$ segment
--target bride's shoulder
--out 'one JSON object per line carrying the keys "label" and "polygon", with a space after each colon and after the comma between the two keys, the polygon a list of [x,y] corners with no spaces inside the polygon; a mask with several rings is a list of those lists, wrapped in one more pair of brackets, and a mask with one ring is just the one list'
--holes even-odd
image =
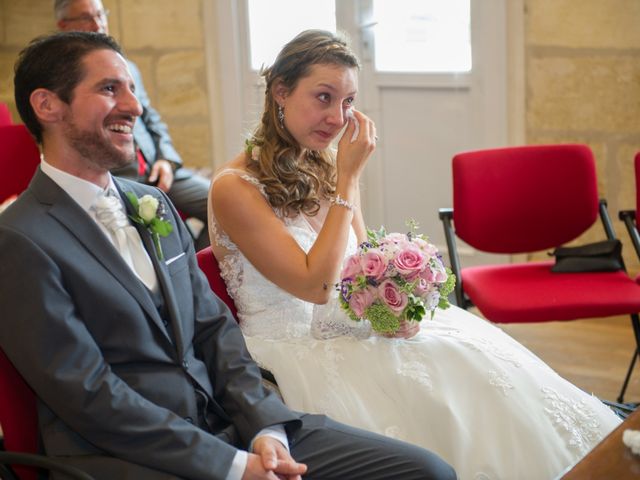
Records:
{"label": "bride's shoulder", "polygon": [[253,197],[257,192],[260,196],[264,196],[264,188],[257,178],[246,169],[246,162],[241,154],[237,158],[219,168],[214,174],[212,179],[211,194],[213,198],[231,197],[237,200],[241,197],[247,195]]}

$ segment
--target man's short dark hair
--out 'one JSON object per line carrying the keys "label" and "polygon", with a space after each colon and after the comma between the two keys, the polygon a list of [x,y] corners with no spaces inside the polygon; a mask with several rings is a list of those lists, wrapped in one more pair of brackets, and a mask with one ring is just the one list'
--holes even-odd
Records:
{"label": "man's short dark hair", "polygon": [[42,127],[36,116],[30,103],[30,97],[33,91],[39,88],[44,88],[56,93],[59,98],[66,103],[71,103],[74,89],[83,78],[86,73],[82,64],[83,58],[92,51],[110,49],[122,55],[122,49],[113,38],[101,33],[87,32],[61,32],[50,35],[39,37],[31,41],[29,45],[21,51],[14,67],[14,91],[16,106],[23,122],[36,139],[38,143],[42,143]]}

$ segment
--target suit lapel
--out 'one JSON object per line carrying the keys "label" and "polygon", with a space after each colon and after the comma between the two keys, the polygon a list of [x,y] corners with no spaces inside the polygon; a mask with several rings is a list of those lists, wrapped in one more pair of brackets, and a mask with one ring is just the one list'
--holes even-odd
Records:
{"label": "suit lapel", "polygon": [[123,286],[140,304],[162,331],[167,332],[150,295],[143,284],[134,274],[115,248],[88,214],[52,180],[38,169],[30,187],[36,197],[42,203],[50,205],[49,214],[67,229],[107,271],[117,279]]}
{"label": "suit lapel", "polygon": [[[141,237],[144,245],[150,257],[156,273],[162,294],[165,302],[166,310],[170,318],[176,345],[178,350],[179,358],[182,358],[184,345],[183,342],[180,311],[169,272],[165,261],[159,259],[151,234],[147,228],[137,223],[133,222]],[[141,193],[136,191],[135,185],[125,185],[114,178],[114,182],[126,206],[127,214],[132,215],[138,214],[134,210],[133,206],[125,194],[130,191],[140,198]],[[160,197],[158,201],[164,201]]]}

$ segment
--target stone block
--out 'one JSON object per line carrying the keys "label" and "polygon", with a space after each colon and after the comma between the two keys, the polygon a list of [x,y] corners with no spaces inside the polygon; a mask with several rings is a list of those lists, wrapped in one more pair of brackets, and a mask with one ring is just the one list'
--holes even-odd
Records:
{"label": "stone block", "polygon": [[149,55],[141,54],[137,54],[127,54],[128,58],[136,64],[141,74],[144,87],[150,99],[152,107],[156,108],[157,95],[156,80],[154,73],[154,59]]}
{"label": "stone block", "polygon": [[208,117],[208,95],[206,84],[205,64],[201,52],[178,52],[164,55],[159,59],[156,68],[156,79],[158,98],[157,107],[162,114],[174,117],[195,116],[201,116]]}
{"label": "stone block", "polygon": [[129,48],[154,48],[159,49],[172,48],[199,48],[203,46],[203,30],[201,4],[200,0],[139,0],[135,2],[121,2],[120,20],[122,27],[123,43]]}
{"label": "stone block", "polygon": [[528,63],[528,80],[527,123],[529,129],[577,131],[593,131],[627,133],[640,133],[640,87],[640,59],[636,56],[619,55],[621,56],[532,57]]}
{"label": "stone block", "polygon": [[582,0],[578,2],[574,0],[526,0],[527,12],[526,17],[527,39],[529,45],[569,47],[570,48],[640,48],[640,30],[637,25],[640,14],[640,3],[636,0]]}
{"label": "stone block", "polygon": [[56,28],[53,14],[52,3],[50,0],[5,0],[4,4],[3,19],[5,28],[4,45],[22,48],[34,38],[40,35],[53,32]]}
{"label": "stone block", "polygon": [[204,120],[200,122],[172,122],[170,125],[170,132],[175,145],[182,158],[185,165],[192,168],[212,168],[212,158],[211,133],[209,123]]}
{"label": "stone block", "polygon": [[0,97],[4,100],[0,100],[8,104],[10,99],[10,109],[13,105],[14,89],[13,87],[14,65],[18,55],[18,49],[13,52],[7,51],[0,51]]}
{"label": "stone block", "polygon": [[118,0],[102,0],[103,5],[105,9],[109,10],[108,24],[109,30],[109,35],[113,36],[124,48],[121,41],[122,37],[120,17],[120,11],[121,13],[120,5]]}

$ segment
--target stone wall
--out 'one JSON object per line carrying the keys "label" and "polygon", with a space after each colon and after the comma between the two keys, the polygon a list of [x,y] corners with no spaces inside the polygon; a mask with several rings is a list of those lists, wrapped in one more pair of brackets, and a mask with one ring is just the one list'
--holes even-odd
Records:
{"label": "stone wall", "polygon": [[[633,172],[633,156],[640,148],[640,30],[636,25],[640,12],[639,0],[525,0],[526,143],[533,144],[556,142],[578,142],[590,145],[597,159],[600,195],[607,199],[619,235],[625,242],[625,256],[631,269],[637,271],[640,267],[617,217],[618,209],[635,207],[635,186]],[[176,146],[189,166],[211,167],[213,151],[210,126],[213,116],[208,107],[212,88],[207,84],[203,24],[203,0],[104,0],[105,5],[111,12],[109,19],[111,33],[120,41],[126,52],[140,67],[153,104],[161,113],[168,124]],[[55,29],[52,12],[52,0],[0,0],[0,101],[9,103],[13,110],[12,68],[17,53],[32,37]],[[600,235],[600,226],[596,225],[582,240],[587,241]]]}
{"label": "stone wall", "polygon": [[[618,210],[635,208],[635,182],[632,157],[640,150],[640,30],[637,25],[640,14],[640,3],[636,0],[526,0],[525,24],[526,52],[526,137],[528,144],[567,142],[586,143],[592,148],[597,162],[599,194],[607,200],[617,233],[624,242],[625,259],[631,271],[638,271],[640,265],[622,223],[617,218]],[[587,241],[602,236],[601,224],[596,224],[580,241]]]}
{"label": "stone wall", "polygon": [[[152,105],[158,110],[169,127],[172,138],[185,163],[193,167],[210,167],[212,163],[212,141],[210,133],[211,114],[208,109],[209,89],[206,76],[202,0],[103,0],[105,7],[110,11],[109,22],[110,32],[121,44],[126,53],[140,68]],[[36,36],[56,30],[52,10],[53,0],[0,0],[0,101],[10,104],[16,123],[19,119],[13,101],[13,64],[20,49]]]}

